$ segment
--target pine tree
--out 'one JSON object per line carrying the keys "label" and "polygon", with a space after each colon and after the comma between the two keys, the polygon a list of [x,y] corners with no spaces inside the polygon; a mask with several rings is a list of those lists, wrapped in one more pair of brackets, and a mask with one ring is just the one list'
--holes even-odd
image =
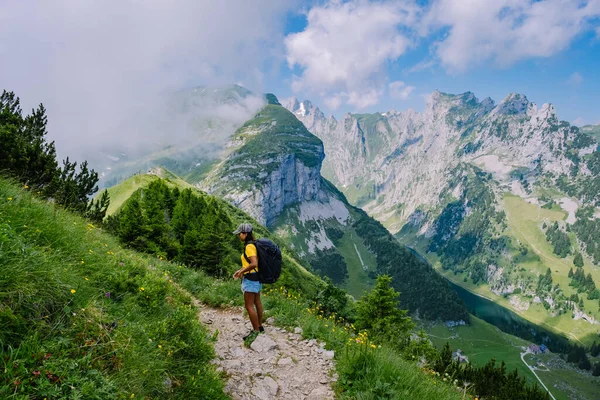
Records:
{"label": "pine tree", "polygon": [[580,252],[576,252],[575,256],[574,257],[573,264],[577,267],[583,267],[584,265],[584,263],[582,255]]}
{"label": "pine tree", "polygon": [[145,221],[139,201],[138,196],[134,194],[130,198],[124,205],[122,210],[120,213],[120,221],[118,231],[119,238],[124,242],[131,245],[139,238],[144,236],[145,230]]}
{"label": "pine tree", "polygon": [[375,337],[397,346],[402,347],[408,338],[410,330],[414,327],[414,323],[407,315],[407,311],[398,309],[399,304],[398,299],[400,294],[393,289],[391,277],[387,275],[380,275],[377,279],[377,283],[370,293],[364,295],[363,298],[356,303],[357,316],[356,325],[358,329],[366,329]]}
{"label": "pine tree", "polygon": [[94,201],[90,202],[86,216],[91,220],[98,223],[101,223],[106,215],[107,210],[110,204],[110,198],[107,190],[104,190],[100,198]]}

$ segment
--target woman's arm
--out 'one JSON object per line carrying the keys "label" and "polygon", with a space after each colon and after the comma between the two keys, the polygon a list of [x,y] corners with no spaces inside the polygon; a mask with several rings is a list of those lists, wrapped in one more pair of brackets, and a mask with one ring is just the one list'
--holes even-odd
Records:
{"label": "woman's arm", "polygon": [[257,268],[258,266],[258,260],[257,256],[250,256],[249,259],[250,259],[250,263],[247,267],[239,269],[239,270],[234,273],[233,277],[236,279],[240,278],[245,273],[252,270]]}

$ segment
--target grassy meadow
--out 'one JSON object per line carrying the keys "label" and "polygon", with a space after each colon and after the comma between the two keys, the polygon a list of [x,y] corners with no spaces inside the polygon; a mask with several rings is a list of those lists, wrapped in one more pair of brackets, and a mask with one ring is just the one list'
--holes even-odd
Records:
{"label": "grassy meadow", "polygon": [[[242,305],[238,281],[215,279],[195,270],[148,255],[122,248],[115,238],[85,220],[37,199],[24,187],[0,178],[0,340],[4,372],[0,386],[0,398],[13,399],[48,398],[89,399],[177,398],[218,399],[228,398],[223,392],[224,376],[219,375],[208,361],[214,357],[213,340],[198,321],[194,298],[213,306]],[[265,291],[265,307],[278,325],[290,327],[302,326],[305,338],[315,338],[327,342],[327,348],[335,350],[339,378],[336,390],[340,399],[413,398],[438,400],[463,398],[458,389],[415,363],[406,361],[391,349],[371,342],[363,331],[359,335],[350,327],[332,318],[324,318],[316,305],[307,300],[303,292],[293,292],[282,287]]]}

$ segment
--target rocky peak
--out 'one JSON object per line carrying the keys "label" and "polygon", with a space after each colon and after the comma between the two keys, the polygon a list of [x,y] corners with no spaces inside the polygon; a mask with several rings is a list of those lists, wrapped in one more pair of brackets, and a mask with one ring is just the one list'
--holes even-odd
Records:
{"label": "rocky peak", "polygon": [[322,198],[320,169],[324,158],[323,142],[310,133],[293,114],[281,106],[269,104],[243,125],[232,138],[228,146],[230,153],[202,184],[201,188],[210,193],[218,194],[244,210],[263,224],[270,225],[288,205],[300,202],[318,200]]}
{"label": "rocky peak", "polygon": [[284,102],[283,106],[291,112],[294,113],[299,109],[299,102],[297,98],[295,97],[291,97]]}
{"label": "rocky peak", "polygon": [[525,115],[532,104],[534,106],[536,105],[530,102],[525,95],[515,93],[511,93],[503,100],[499,103],[495,110],[495,114],[504,115]]}

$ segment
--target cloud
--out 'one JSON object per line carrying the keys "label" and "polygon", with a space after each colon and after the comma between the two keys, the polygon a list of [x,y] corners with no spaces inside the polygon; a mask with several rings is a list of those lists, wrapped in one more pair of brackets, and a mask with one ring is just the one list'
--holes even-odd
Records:
{"label": "cloud", "polygon": [[578,117],[573,121],[573,125],[577,126],[581,126],[585,125],[585,121],[584,118],[580,117]]}
{"label": "cloud", "polygon": [[3,4],[0,13],[0,88],[15,91],[21,98],[26,110],[40,102],[48,108],[50,137],[56,140],[59,153],[72,155],[99,144],[116,143],[143,144],[174,133],[155,120],[164,110],[164,95],[180,88],[201,84],[219,85],[242,80],[249,89],[262,90],[263,70],[283,62],[282,47],[285,16],[297,1],[242,0],[212,1],[181,0],[176,2],[128,0],[57,0],[50,2],[22,0]]}
{"label": "cloud", "polygon": [[395,99],[406,100],[410,95],[414,91],[415,87],[406,85],[404,81],[397,81],[389,83],[389,88],[389,93],[391,98]]}
{"label": "cloud", "polygon": [[371,2],[360,0],[355,0],[344,3],[337,1],[329,1],[325,5],[313,7],[307,14],[307,26],[302,32],[294,33],[287,36],[284,42],[289,68],[299,67],[301,74],[295,77],[292,88],[295,92],[302,91],[318,93],[327,100],[328,104],[339,106],[344,102],[360,109],[376,104],[383,93],[387,63],[404,54],[411,44],[410,34],[400,28],[415,24],[418,9],[412,2],[396,1]]}
{"label": "cloud", "polygon": [[420,62],[409,68],[405,70],[405,73],[411,73],[420,72],[429,69],[433,68],[436,64],[437,63],[433,60],[424,60]]}
{"label": "cloud", "polygon": [[569,78],[567,81],[567,83],[574,86],[578,86],[583,82],[583,78],[581,74],[577,72],[574,72]]}
{"label": "cloud", "polygon": [[439,0],[433,3],[423,21],[421,34],[425,36],[435,32],[446,30],[445,37],[436,43],[436,53],[442,64],[451,72],[462,72],[486,61],[491,61],[502,68],[524,59],[536,57],[549,57],[567,48],[578,34],[591,27],[591,20],[600,16],[600,0],[541,0],[501,0],[491,1],[469,0]]}

